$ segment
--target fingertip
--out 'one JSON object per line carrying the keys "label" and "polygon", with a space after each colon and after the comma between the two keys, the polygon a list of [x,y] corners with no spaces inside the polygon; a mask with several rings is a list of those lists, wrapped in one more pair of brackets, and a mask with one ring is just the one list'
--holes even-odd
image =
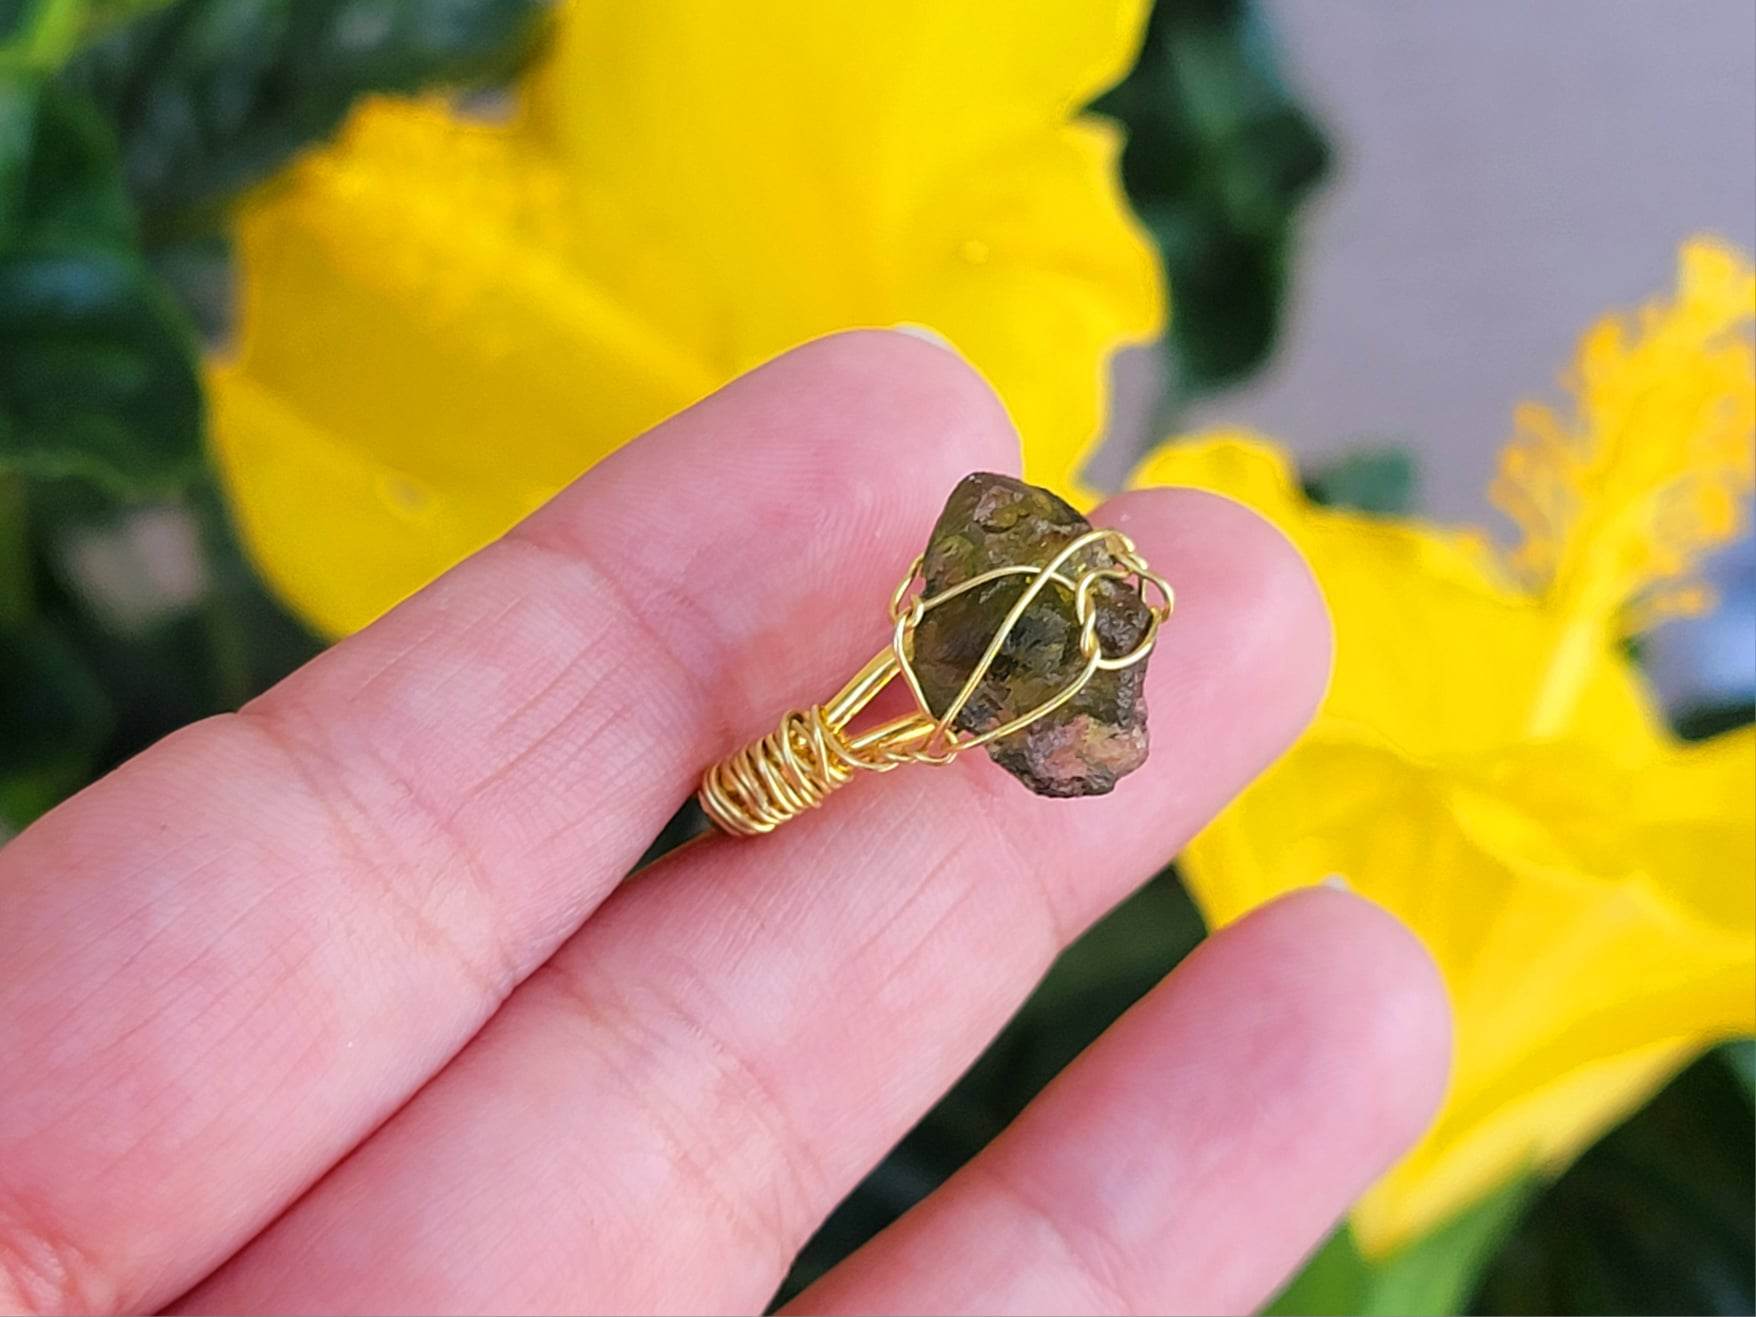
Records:
{"label": "fingertip", "polygon": [[[1290,893],[1217,932],[1082,1055],[964,1172],[810,1297],[829,1296],[837,1310],[895,1308],[898,1293],[914,1291],[908,1310],[993,1311],[996,1296],[1029,1292],[1042,1310],[1086,1311],[1095,1291],[1107,1310],[1223,1312],[1256,1310],[1380,1174],[1418,1137],[1438,1100],[1450,1044],[1445,1002],[1432,961],[1410,933],[1382,909],[1342,890],[1315,888]],[[999,1251],[1000,1263],[976,1274],[943,1265],[974,1247]],[[957,1277],[883,1287],[909,1275]]]}
{"label": "fingertip", "polygon": [[847,428],[841,437],[877,463],[908,462],[918,448],[936,449],[954,459],[958,477],[972,470],[1019,471],[1021,463],[1020,439],[1002,402],[982,375],[946,341],[911,329],[850,329],[811,340],[773,359],[731,387],[760,389],[784,407],[789,396],[822,397],[831,408],[840,407]]}
{"label": "fingertip", "polygon": [[1219,935],[1247,943],[1247,956],[1281,985],[1292,1013],[1287,1034],[1323,1079],[1312,1084],[1313,1092],[1331,1088],[1337,1073],[1354,1077],[1346,1086],[1348,1100],[1359,1104],[1379,1148],[1380,1170],[1422,1135],[1443,1100],[1451,1062],[1451,1013],[1443,979],[1430,953],[1408,927],[1380,905],[1351,892],[1325,885],[1298,890],[1265,905]]}

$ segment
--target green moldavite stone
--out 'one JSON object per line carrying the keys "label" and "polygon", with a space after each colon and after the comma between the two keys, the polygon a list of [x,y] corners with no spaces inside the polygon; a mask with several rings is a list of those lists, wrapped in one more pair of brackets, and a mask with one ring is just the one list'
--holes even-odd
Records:
{"label": "green moldavite stone", "polygon": [[[1041,796],[1070,797],[1103,794],[1146,760],[1148,748],[1144,661],[1123,670],[1100,672],[1068,703],[987,747],[992,759]],[[931,597],[994,568],[1022,564],[1042,565],[1092,526],[1074,509],[1051,492],[999,474],[973,473],[956,485],[933,531],[923,563],[925,595]],[[1037,707],[1075,679],[1083,666],[1072,599],[1065,590],[1050,584],[1029,605],[953,725],[961,731],[980,734]],[[926,612],[914,634],[912,661],[930,708],[938,717],[949,707],[1031,578],[1020,576],[988,583]],[[1103,581],[1094,589],[1103,653],[1118,657],[1135,647],[1149,627],[1150,613],[1136,592],[1120,582]],[[1063,567],[1062,571],[1113,565],[1113,557],[1100,545],[1093,545]]]}

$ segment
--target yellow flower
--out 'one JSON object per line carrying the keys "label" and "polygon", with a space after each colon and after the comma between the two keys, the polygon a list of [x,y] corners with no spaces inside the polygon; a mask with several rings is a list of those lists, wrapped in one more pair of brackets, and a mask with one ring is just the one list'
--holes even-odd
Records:
{"label": "yellow flower", "polygon": [[1676,301],[1646,307],[1633,322],[1609,318],[1583,337],[1574,375],[1575,413],[1523,408],[1497,490],[1525,531],[1525,543],[1504,558],[1481,536],[1318,507],[1304,500],[1286,458],[1265,443],[1237,433],[1161,447],[1136,475],[1140,483],[1197,485],[1232,494],[1276,521],[1308,556],[1334,611],[1338,649],[1332,691],[1312,732],[1192,844],[1184,860],[1193,890],[1210,918],[1223,923],[1276,894],[1335,872],[1403,917],[1422,937],[1444,971],[1457,1016],[1456,1060],[1449,1100],[1427,1138],[1362,1199],[1353,1221],[1362,1246],[1379,1254],[1419,1236],[1522,1169],[1557,1169],[1710,1041],[1756,1027],[1756,737],[1748,728],[1698,744],[1682,744],[1666,729],[1621,642],[1628,629],[1697,601],[1687,582],[1698,553],[1732,535],[1750,479],[1755,382],[1746,330],[1756,312],[1756,282],[1738,254],[1700,240],[1684,247]]}
{"label": "yellow flower", "polygon": [[1115,130],[1078,109],[1128,68],[1141,35],[1145,0],[1030,1],[997,21],[992,7],[969,0],[904,0],[883,4],[674,5],[597,0],[564,8],[549,48],[505,122],[465,119],[437,101],[377,101],[361,106],[335,145],[307,157],[247,205],[240,218],[241,334],[236,356],[210,369],[213,441],[246,542],[271,581],[307,617],[330,634],[355,629],[499,532],[607,452],[742,371],[799,342],[846,326],[920,323],[948,338],[991,380],[1038,455],[1033,477],[1070,489],[1104,412],[1106,356],[1122,342],[1151,338],[1164,318],[1158,266],[1119,193]]}

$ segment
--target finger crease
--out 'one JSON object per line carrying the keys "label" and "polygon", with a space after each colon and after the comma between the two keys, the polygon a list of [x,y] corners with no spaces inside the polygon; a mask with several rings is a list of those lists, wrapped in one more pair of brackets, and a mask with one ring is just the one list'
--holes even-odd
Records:
{"label": "finger crease", "polygon": [[1127,1269],[1123,1257],[1096,1232],[1084,1233],[1077,1239],[1063,1217],[1050,1206],[1040,1202],[1019,1183],[1003,1173],[987,1153],[966,1164],[965,1171],[975,1173],[998,1197],[1048,1234],[1074,1272],[1089,1286],[1100,1301],[1095,1311],[1131,1314],[1138,1312],[1122,1279]]}
{"label": "finger crease", "polygon": [[578,537],[550,540],[529,523],[519,523],[500,543],[532,552],[570,573],[585,575],[590,588],[616,611],[616,620],[632,630],[643,643],[639,653],[664,665],[673,679],[670,685],[686,701],[688,718],[711,731],[713,744],[732,745],[735,734],[726,713],[724,682],[736,679],[742,659],[719,629],[706,622],[707,614],[698,603],[650,576],[642,578],[642,588],[659,593],[673,617],[697,619],[692,648],[708,657],[698,668],[680,657],[676,640],[657,625],[646,608],[641,607],[616,573],[601,565]]}
{"label": "finger crease", "polygon": [[[610,1071],[661,1140],[672,1163],[744,1244],[774,1258],[781,1269],[790,1261],[799,1240],[783,1212],[756,1214],[752,1197],[728,1186],[724,1172],[714,1170],[714,1157],[703,1158],[700,1150],[733,1147],[720,1123],[678,1101],[660,1102],[666,1084],[642,1082],[626,1059],[619,1059],[599,1030],[606,1026],[628,1049],[691,1058],[695,1049],[681,1050],[673,1034],[659,1027],[645,1008],[614,986],[590,981],[554,960],[544,966],[551,981],[583,1019],[593,1047],[608,1062]],[[773,1148],[789,1174],[794,1201],[802,1205],[821,1200],[808,1188],[804,1165],[792,1149],[799,1146],[786,1131],[772,1092],[756,1073],[675,998],[651,992],[652,1002],[665,1016],[677,1022],[690,1042],[704,1044],[718,1075],[757,1090],[778,1114],[756,1114],[756,1104],[745,1104],[744,1114],[762,1126],[764,1144]]]}
{"label": "finger crease", "polygon": [[[376,887],[385,908],[395,913],[414,944],[440,952],[489,1005],[501,1003],[523,976],[524,967],[513,953],[496,916],[495,887],[485,865],[455,826],[427,802],[404,775],[367,744],[362,755],[384,783],[414,809],[427,837],[438,843],[449,864],[409,863],[406,848],[392,845],[388,830],[372,824],[374,813],[347,784],[334,756],[293,732],[275,707],[250,706],[232,715],[242,725],[251,728],[281,754],[325,816],[334,841],[351,860],[350,869],[379,877]],[[473,955],[402,887],[397,872],[408,871],[462,872],[476,896],[491,943],[488,956]],[[373,829],[375,844],[362,837],[358,820]],[[393,856],[401,862],[387,866],[385,858]]]}

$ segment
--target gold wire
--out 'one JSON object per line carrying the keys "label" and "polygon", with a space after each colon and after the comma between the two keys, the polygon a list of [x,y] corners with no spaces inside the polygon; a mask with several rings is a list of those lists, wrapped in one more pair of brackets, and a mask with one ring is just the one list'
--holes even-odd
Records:
{"label": "gold wire", "polygon": [[[1078,536],[1045,564],[996,567],[929,598],[913,591],[924,561],[917,557],[892,594],[889,610],[893,625],[891,642],[825,704],[787,711],[776,730],[714,764],[704,773],[697,799],[708,816],[723,831],[736,836],[762,835],[817,805],[861,771],[887,772],[906,763],[948,763],[959,754],[1016,732],[1073,699],[1098,672],[1120,670],[1146,660],[1174,606],[1173,588],[1151,569],[1127,534],[1098,528]],[[951,725],[978,688],[1030,604],[1050,587],[1069,596],[1079,630],[1082,669],[1060,690],[1033,709],[981,734],[958,733]],[[941,715],[934,717],[912,663],[914,631],[928,612],[976,588],[1010,576],[1026,577],[1025,585],[960,690]],[[1149,620],[1141,640],[1126,655],[1106,656],[1097,637],[1096,585],[1106,580],[1133,584],[1143,603],[1150,588],[1159,602],[1147,602]],[[916,710],[855,735],[847,731],[849,722],[899,674],[914,698]],[[1076,561],[1083,550],[1102,544],[1115,565],[1095,568]]]}

